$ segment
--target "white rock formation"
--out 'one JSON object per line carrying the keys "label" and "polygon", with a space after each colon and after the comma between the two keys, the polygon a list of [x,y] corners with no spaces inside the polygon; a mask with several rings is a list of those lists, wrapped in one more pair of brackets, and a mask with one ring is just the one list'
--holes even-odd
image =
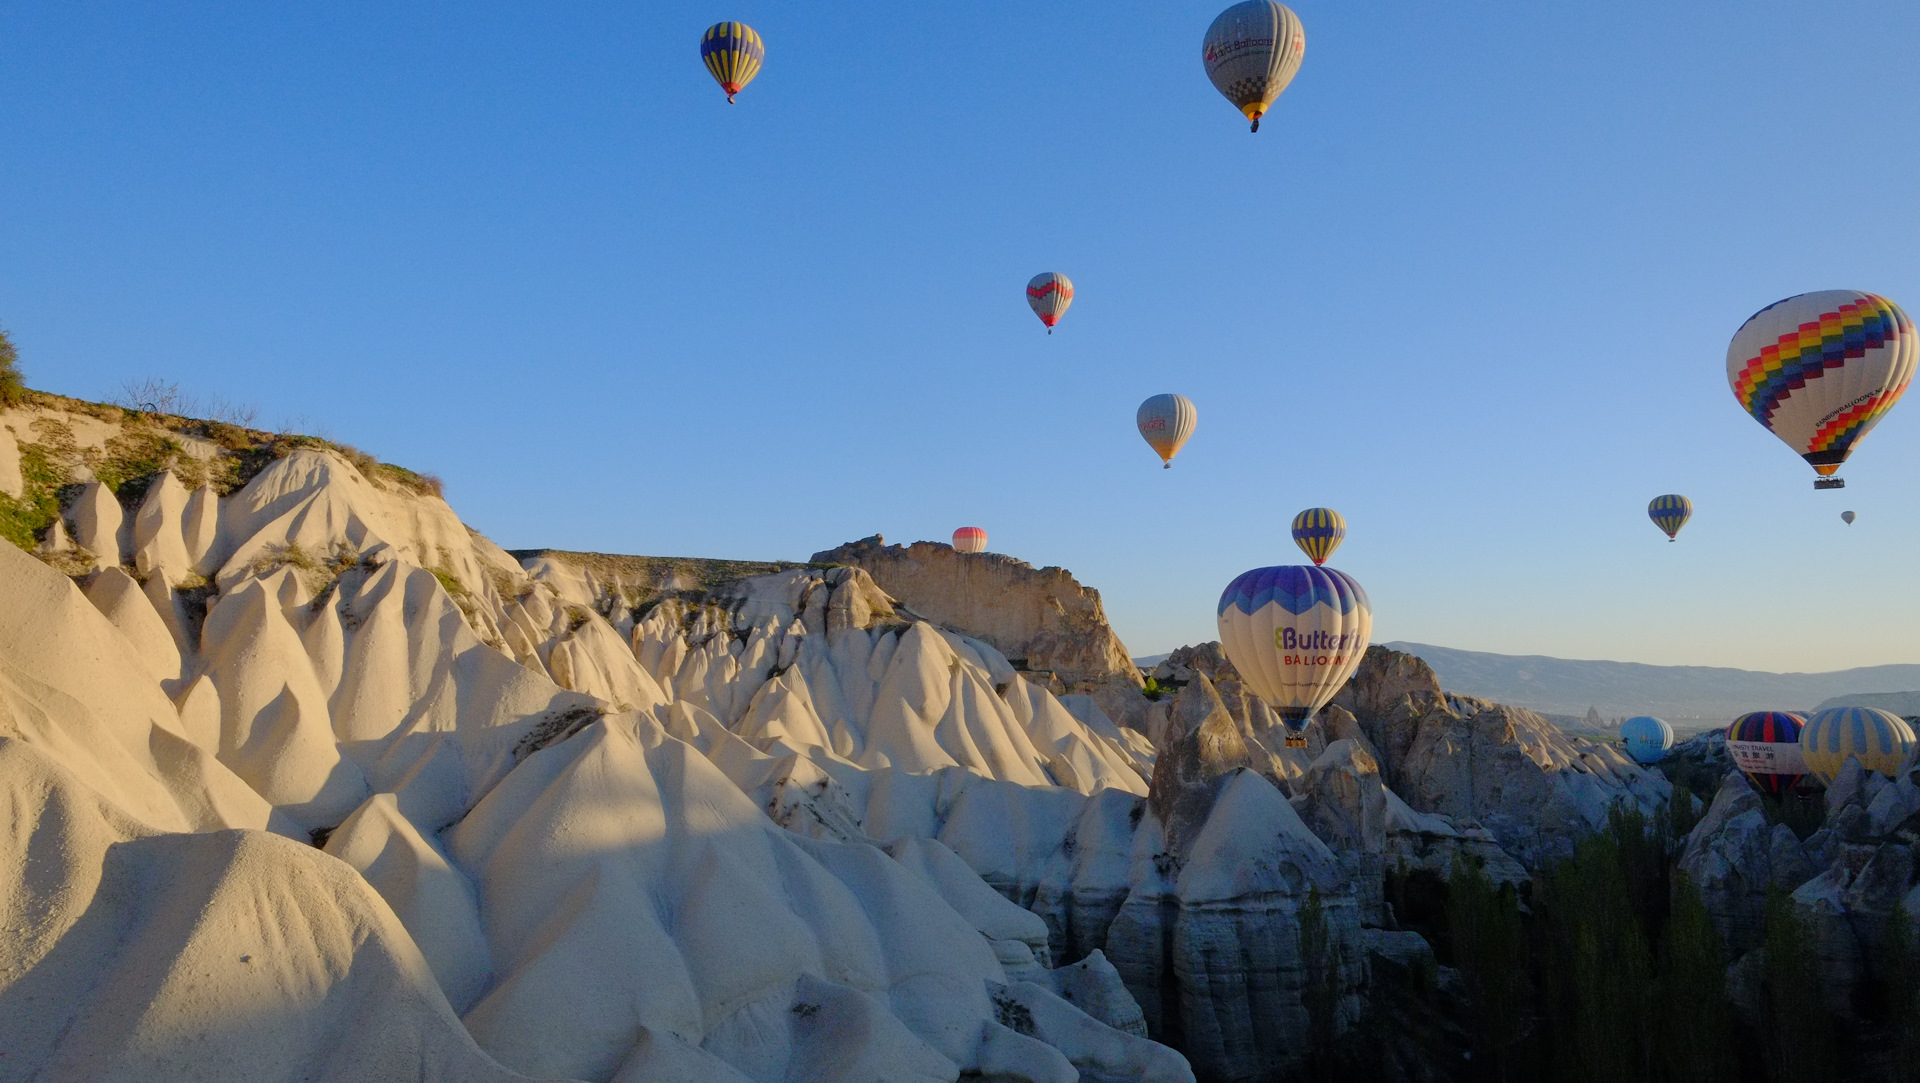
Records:
{"label": "white rock formation", "polygon": [[[1146,1039],[1118,976],[1087,962],[1055,975],[1049,924],[1002,893],[1056,874],[1075,825],[1138,807],[1153,756],[1085,703],[1076,712],[1023,680],[986,644],[896,614],[889,599],[854,569],[761,576],[718,596],[611,614],[527,574],[433,499],[381,487],[329,451],[299,451],[271,465],[231,498],[155,479],[121,546],[103,487],[73,517],[76,534],[105,550],[86,590],[13,547],[0,546],[0,786],[19,813],[0,837],[0,913],[5,928],[34,930],[0,947],[0,1003],[34,1006],[0,1014],[0,1048],[43,1078],[176,1079],[190,1056],[193,1078],[660,1079],[1193,1079],[1183,1057]],[[1108,831],[1123,856],[1131,825]],[[977,868],[1008,873],[991,887]]]}

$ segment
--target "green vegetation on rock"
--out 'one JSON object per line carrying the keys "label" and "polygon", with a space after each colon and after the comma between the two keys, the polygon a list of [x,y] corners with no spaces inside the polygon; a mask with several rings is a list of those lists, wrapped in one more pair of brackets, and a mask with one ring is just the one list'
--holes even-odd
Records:
{"label": "green vegetation on rock", "polygon": [[[106,486],[130,512],[164,472],[171,472],[188,489],[209,485],[221,497],[238,490],[277,460],[302,449],[330,451],[347,460],[375,486],[439,498],[443,486],[438,478],[379,461],[351,446],[299,434],[271,433],[224,421],[200,419],[80,400],[31,390],[20,384],[14,347],[0,331],[0,406],[22,409],[7,416],[19,451],[22,487],[19,497],[0,492],[0,537],[31,552],[43,534],[80,493],[79,483],[91,477]],[[83,446],[66,420],[75,416],[97,419],[117,428],[100,446]]]}
{"label": "green vegetation on rock", "polygon": [[18,364],[17,350],[5,330],[0,328],[0,406],[16,405],[23,401],[27,393]]}

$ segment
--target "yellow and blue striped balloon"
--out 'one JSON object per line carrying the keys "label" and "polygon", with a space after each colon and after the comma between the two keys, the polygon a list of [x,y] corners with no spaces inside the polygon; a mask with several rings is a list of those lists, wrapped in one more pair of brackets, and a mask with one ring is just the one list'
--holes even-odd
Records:
{"label": "yellow and blue striped balloon", "polygon": [[1293,519],[1291,530],[1292,538],[1302,551],[1319,567],[1340,545],[1346,533],[1346,525],[1342,516],[1334,509],[1320,507],[1304,510]]}
{"label": "yellow and blue striped balloon", "polygon": [[705,31],[701,43],[701,57],[706,67],[725,92],[729,103],[733,103],[735,95],[756,77],[765,56],[763,40],[752,28],[743,23],[730,21],[716,24]]}
{"label": "yellow and blue striped balloon", "polygon": [[1690,518],[1693,512],[1693,505],[1687,497],[1677,494],[1668,494],[1657,497],[1649,504],[1648,515],[1655,524],[1668,535],[1670,542],[1676,540],[1677,534]]}
{"label": "yellow and blue striped balloon", "polygon": [[1800,745],[1807,770],[1824,784],[1831,784],[1849,757],[1857,757],[1865,768],[1890,776],[1896,774],[1908,760],[1915,743],[1915,734],[1902,718],[1882,710],[1858,707],[1839,707],[1819,712],[1809,719],[1800,737]]}

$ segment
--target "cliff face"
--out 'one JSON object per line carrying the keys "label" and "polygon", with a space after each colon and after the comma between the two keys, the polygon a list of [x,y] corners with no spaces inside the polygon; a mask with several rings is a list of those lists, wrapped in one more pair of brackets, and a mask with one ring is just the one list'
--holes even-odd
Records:
{"label": "cliff face", "polygon": [[1116,680],[1139,686],[1140,678],[1124,646],[1108,625],[1098,591],[1079,584],[1066,570],[1056,567],[1039,568],[1000,554],[963,554],[944,543],[928,542],[889,546],[877,535],[812,555],[813,562],[853,565],[863,569],[881,588],[920,615],[988,642],[1023,670],[1052,673],[1071,691]]}

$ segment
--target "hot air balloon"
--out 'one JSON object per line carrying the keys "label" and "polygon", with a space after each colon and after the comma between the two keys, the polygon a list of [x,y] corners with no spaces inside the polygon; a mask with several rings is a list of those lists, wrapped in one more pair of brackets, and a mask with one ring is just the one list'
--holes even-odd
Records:
{"label": "hot air balloon", "polygon": [[1656,497],[1648,506],[1648,516],[1669,538],[1670,542],[1677,540],[1677,534],[1690,518],[1693,512],[1693,506],[1687,497],[1677,494],[1669,494]]}
{"label": "hot air balloon", "polygon": [[1310,508],[1298,514],[1292,522],[1291,535],[1296,544],[1318,567],[1340,546],[1346,532],[1345,520],[1337,511],[1329,508]]}
{"label": "hot air balloon", "polygon": [[1856,514],[1851,510],[1846,510],[1841,513],[1841,518],[1844,524],[1850,525],[1856,520]]}
{"label": "hot air balloon", "polygon": [[1764,711],[1744,714],[1727,728],[1726,749],[1734,765],[1758,793],[1769,796],[1783,795],[1805,778],[1807,772],[1799,740],[1806,720],[1793,713]]}
{"label": "hot air balloon", "polygon": [[1663,720],[1649,716],[1637,716],[1626,720],[1621,725],[1620,732],[1628,754],[1635,762],[1644,765],[1652,765],[1663,759],[1675,740],[1671,726]]}
{"label": "hot air balloon", "polygon": [[1297,74],[1304,55],[1304,30],[1298,17],[1287,7],[1271,0],[1248,0],[1226,9],[1210,25],[1203,43],[1203,62],[1207,75],[1217,90],[1245,114],[1251,123],[1251,130],[1257,133],[1262,116]]}
{"label": "hot air balloon", "polygon": [[1071,305],[1074,294],[1073,284],[1066,275],[1055,272],[1045,272],[1034,277],[1028,284],[1026,290],[1030,306],[1051,334],[1053,328]]}
{"label": "hot air balloon", "polygon": [[706,67],[725,92],[729,104],[734,103],[734,96],[756,77],[764,59],[764,45],[759,35],[744,23],[728,21],[715,24],[706,30],[701,40],[701,57]]}
{"label": "hot air balloon", "polygon": [[1136,421],[1141,435],[1163,460],[1163,468],[1170,468],[1172,459],[1191,435],[1197,423],[1197,413],[1191,401],[1180,395],[1168,393],[1153,396],[1144,401],[1137,410]]}
{"label": "hot air balloon", "polygon": [[1221,595],[1217,615],[1221,644],[1246,685],[1273,709],[1288,729],[1287,746],[1305,746],[1303,732],[1316,712],[1327,703],[1351,677],[1365,653],[1371,629],[1371,607],[1365,592],[1354,579],[1336,570],[1304,565],[1255,568],[1236,577]]}
{"label": "hot air balloon", "polygon": [[977,527],[965,526],[955,530],[952,536],[953,549],[961,553],[980,553],[986,550],[988,536],[985,530]]}
{"label": "hot air balloon", "polygon": [[1899,717],[1876,708],[1841,707],[1818,712],[1809,719],[1801,735],[1800,745],[1807,770],[1824,784],[1831,784],[1848,757],[1857,757],[1865,768],[1890,776],[1898,771],[1911,753],[1915,740],[1914,731]]}
{"label": "hot air balloon", "polygon": [[1906,390],[1920,361],[1920,339],[1910,318],[1896,304],[1880,296],[1848,289],[1801,294],[1778,302],[1750,317],[1734,336],[1727,353],[1727,377],[1739,405],[1810,464],[1818,474],[1815,489],[1844,487],[1844,480],[1833,476],[1860,440],[1892,407]]}

